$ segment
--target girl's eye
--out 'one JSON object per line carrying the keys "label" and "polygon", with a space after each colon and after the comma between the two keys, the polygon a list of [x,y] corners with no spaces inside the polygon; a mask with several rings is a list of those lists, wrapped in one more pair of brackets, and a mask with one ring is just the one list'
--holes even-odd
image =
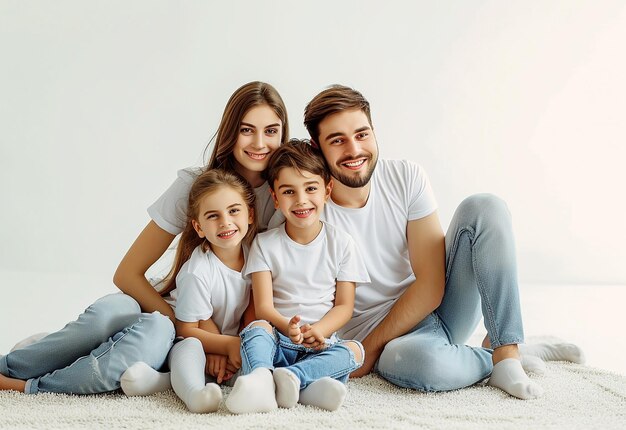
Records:
{"label": "girl's eye", "polygon": [[216,219],[217,217],[217,215],[215,214],[212,214],[208,215],[206,219],[209,220]]}
{"label": "girl's eye", "polygon": [[293,190],[284,190],[282,194],[284,195],[288,195],[293,194]]}
{"label": "girl's eye", "polygon": [[230,214],[234,214],[232,215],[239,213],[240,211],[240,209],[235,208],[230,210]]}

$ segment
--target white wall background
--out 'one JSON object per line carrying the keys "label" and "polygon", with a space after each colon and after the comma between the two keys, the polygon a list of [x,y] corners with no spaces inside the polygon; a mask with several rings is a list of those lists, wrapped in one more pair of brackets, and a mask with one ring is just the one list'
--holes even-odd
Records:
{"label": "white wall background", "polygon": [[[304,105],[328,84],[341,83],[360,89],[372,104],[374,122],[383,157],[413,159],[427,168],[437,195],[444,227],[463,197],[476,192],[493,192],[506,199],[514,216],[521,282],[626,284],[624,217],[626,84],[626,3],[622,1],[318,1],[314,2],[272,1],[44,1],[0,0],[0,269],[21,272],[76,272],[108,277],[148,219],[145,209],[173,180],[178,168],[201,163],[203,149],[216,129],[223,107],[232,91],[250,80],[264,80],[278,87],[289,109],[293,136],[306,136],[301,117]],[[4,294],[9,286],[0,280]]]}

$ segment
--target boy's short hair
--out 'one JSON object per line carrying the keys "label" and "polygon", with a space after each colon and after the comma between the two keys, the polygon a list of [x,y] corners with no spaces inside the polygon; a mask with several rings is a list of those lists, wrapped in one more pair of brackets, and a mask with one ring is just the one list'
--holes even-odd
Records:
{"label": "boy's short hair", "polygon": [[318,175],[323,178],[325,186],[330,182],[331,176],[321,151],[311,146],[310,141],[303,139],[299,139],[291,138],[288,143],[279,147],[271,156],[264,176],[272,190],[274,189],[274,183],[278,177],[282,169],[287,168],[293,168],[301,172],[303,171]]}
{"label": "boy's short hair", "polygon": [[304,117],[304,124],[312,139],[314,146],[319,146],[319,125],[327,116],[347,110],[360,109],[366,116],[370,126],[373,128],[371,117],[370,106],[368,100],[358,91],[346,86],[336,84],[329,87],[317,95],[309,102],[305,108]]}

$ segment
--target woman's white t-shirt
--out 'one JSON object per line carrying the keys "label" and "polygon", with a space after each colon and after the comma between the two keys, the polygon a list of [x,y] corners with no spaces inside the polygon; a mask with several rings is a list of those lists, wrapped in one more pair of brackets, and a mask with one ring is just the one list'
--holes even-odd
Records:
{"label": "woman's white t-shirt", "polygon": [[[187,221],[187,212],[189,192],[194,181],[204,170],[204,168],[187,168],[178,171],[177,178],[170,186],[148,209],[148,213],[154,222],[161,228],[171,234],[176,235],[180,234],[183,230]],[[255,211],[258,231],[265,231],[269,221],[275,211],[274,205],[269,188],[269,184],[266,182],[253,190],[256,196],[256,204]]]}

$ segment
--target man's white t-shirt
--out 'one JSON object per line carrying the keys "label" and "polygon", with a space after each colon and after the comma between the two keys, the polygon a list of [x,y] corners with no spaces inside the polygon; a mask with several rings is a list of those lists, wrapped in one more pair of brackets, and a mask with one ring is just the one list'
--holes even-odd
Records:
{"label": "man's white t-shirt", "polygon": [[[189,192],[194,181],[204,170],[204,168],[187,168],[178,171],[177,178],[171,185],[148,209],[148,213],[152,219],[159,227],[173,235],[177,235],[183,231],[187,220],[187,212]],[[258,231],[263,231],[267,229],[267,225],[275,210],[268,183],[266,182],[262,185],[254,189],[256,197],[255,213],[257,222]]]}
{"label": "man's white t-shirt", "polygon": [[253,272],[271,271],[273,283],[273,299],[276,310],[287,319],[300,314],[302,324],[317,322],[333,307],[337,281],[346,281],[358,283],[369,283],[369,277],[362,258],[350,236],[344,232],[324,222],[321,231],[313,241],[305,245],[295,242],[287,235],[284,224],[257,236],[253,243],[243,273],[248,280]]}
{"label": "man's white t-shirt", "polygon": [[438,207],[426,173],[418,164],[404,160],[379,160],[372,176],[370,193],[366,205],[361,208],[346,208],[339,206],[330,200],[326,205],[323,218],[329,223],[348,233],[354,240],[365,261],[371,282],[357,287],[354,313],[353,317],[339,332],[340,336],[346,339],[363,340],[385,317],[400,296],[415,279],[409,259],[407,237],[407,223],[425,217],[433,213]]}
{"label": "man's white t-shirt", "polygon": [[218,327],[221,334],[234,336],[238,334],[241,318],[249,303],[250,293],[250,282],[244,279],[241,272],[236,271],[228,267],[210,250],[203,252],[200,246],[193,251],[191,258],[181,267],[176,279],[177,288],[171,292],[171,296],[175,303],[175,315],[177,319],[186,322],[197,322],[211,318]]}

